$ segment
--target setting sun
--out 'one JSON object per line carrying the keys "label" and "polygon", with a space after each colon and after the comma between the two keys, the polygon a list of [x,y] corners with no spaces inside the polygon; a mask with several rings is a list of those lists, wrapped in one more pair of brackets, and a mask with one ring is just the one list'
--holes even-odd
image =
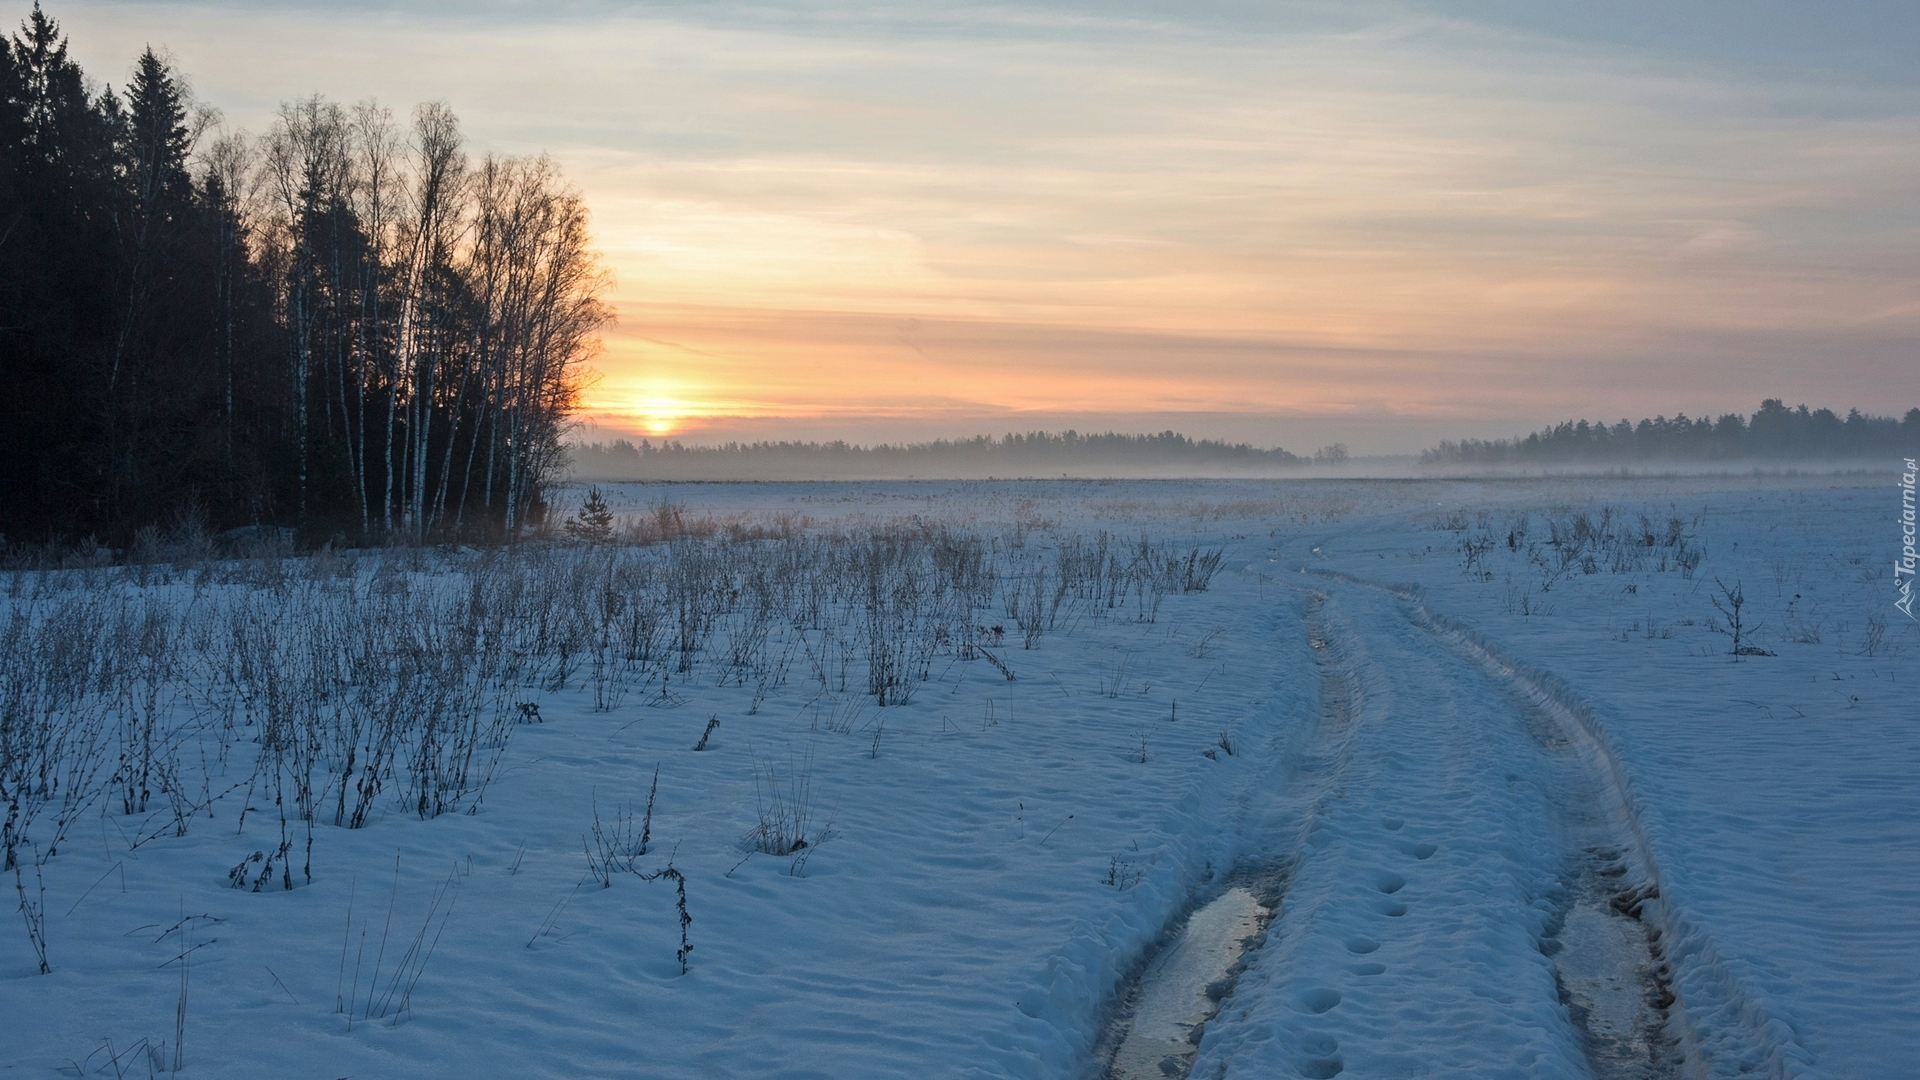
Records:
{"label": "setting sun", "polygon": [[688,414],[688,410],[684,403],[668,398],[646,398],[636,403],[638,407],[635,414],[641,425],[649,434],[660,436],[672,434]]}
{"label": "setting sun", "polygon": [[653,437],[668,437],[685,432],[691,423],[719,411],[703,389],[689,384],[672,383],[656,378],[628,382],[620,378],[620,373],[607,376],[589,388],[585,396],[586,411],[598,422]]}

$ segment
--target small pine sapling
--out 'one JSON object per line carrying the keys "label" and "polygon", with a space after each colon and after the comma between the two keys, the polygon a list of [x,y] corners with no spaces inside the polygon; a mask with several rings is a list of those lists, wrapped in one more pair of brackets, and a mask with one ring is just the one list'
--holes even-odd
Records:
{"label": "small pine sapling", "polygon": [[589,487],[588,496],[579,511],[565,522],[564,528],[567,535],[573,541],[588,544],[606,544],[614,538],[614,516],[598,487]]}

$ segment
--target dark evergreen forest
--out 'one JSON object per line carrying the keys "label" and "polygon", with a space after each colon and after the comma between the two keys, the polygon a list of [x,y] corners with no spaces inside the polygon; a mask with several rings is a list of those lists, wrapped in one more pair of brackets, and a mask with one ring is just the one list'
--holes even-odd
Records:
{"label": "dark evergreen forest", "polygon": [[310,539],[396,540],[508,534],[543,513],[543,490],[565,464],[560,440],[579,373],[609,318],[605,276],[589,246],[586,208],[549,159],[467,155],[455,115],[443,104],[420,105],[403,121],[374,101],[346,107],[316,96],[284,104],[264,135],[232,131],[151,48],[139,57],[125,86],[91,88],[57,23],[36,5],[16,34],[0,41],[0,431],[0,533],[11,543],[127,542],[143,528],[202,533],[252,525],[294,528]]}
{"label": "dark evergreen forest", "polygon": [[1347,448],[1336,443],[1307,458],[1278,448],[1262,449],[1242,443],[1192,439],[1170,430],[1155,434],[1081,433],[1070,430],[893,445],[857,446],[842,441],[729,443],[717,446],[686,446],[676,441],[626,440],[575,445],[571,452],[576,477],[595,480],[863,478],[867,477],[1028,476],[1194,475],[1198,471],[1262,475],[1275,469],[1347,461]]}
{"label": "dark evergreen forest", "polygon": [[1903,418],[1864,415],[1855,408],[1843,418],[1827,408],[1788,407],[1779,399],[1766,399],[1750,418],[1730,413],[1714,419],[1678,416],[1615,422],[1568,421],[1516,439],[1447,441],[1421,455],[1424,463],[1592,463],[1870,459],[1910,455],[1920,446],[1920,408],[1909,409]]}

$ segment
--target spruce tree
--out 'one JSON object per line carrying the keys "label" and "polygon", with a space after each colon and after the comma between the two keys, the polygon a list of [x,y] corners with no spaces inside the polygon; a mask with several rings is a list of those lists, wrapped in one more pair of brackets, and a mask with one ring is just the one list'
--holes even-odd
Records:
{"label": "spruce tree", "polygon": [[598,486],[589,487],[588,495],[580,510],[566,522],[564,528],[569,538],[577,542],[593,544],[610,542],[614,535],[613,527],[614,517]]}

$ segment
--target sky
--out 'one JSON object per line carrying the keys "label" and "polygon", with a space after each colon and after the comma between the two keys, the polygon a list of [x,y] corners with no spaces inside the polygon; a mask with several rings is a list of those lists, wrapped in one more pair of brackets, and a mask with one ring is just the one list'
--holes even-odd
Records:
{"label": "sky", "polygon": [[1920,6],[1896,3],[1471,0],[1444,2],[1040,2],[996,6],[819,0],[775,6],[718,2],[48,3],[90,75],[121,84],[143,45],[163,49],[230,126],[263,132],[279,103],[316,92],[340,101],[450,102],[475,152],[550,153],[587,196],[618,314],[586,391],[585,431],[709,441],[792,438],[894,441],[1026,430],[1172,430],[1305,450],[1339,440],[1361,453],[1412,453],[1444,437],[1509,435],[1563,419],[1751,412],[1763,397],[1897,415],[1920,402]]}

